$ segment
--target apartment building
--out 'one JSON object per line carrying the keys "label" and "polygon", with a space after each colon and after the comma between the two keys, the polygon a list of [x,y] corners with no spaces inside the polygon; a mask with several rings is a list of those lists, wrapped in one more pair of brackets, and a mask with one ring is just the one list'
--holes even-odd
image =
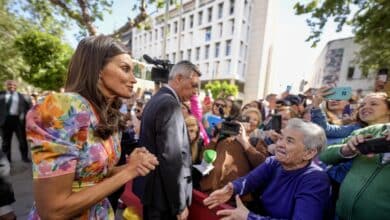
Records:
{"label": "apartment building", "polygon": [[[152,26],[150,30],[133,29],[122,38],[131,47],[133,58],[140,59],[144,54],[161,59],[168,59],[173,63],[183,60],[189,60],[198,66],[202,73],[202,85],[213,80],[224,80],[238,85],[240,92],[239,98],[249,101],[263,97],[268,91],[270,83],[270,75],[272,71],[272,52],[275,27],[276,5],[279,0],[183,0],[182,8],[175,5],[169,6],[169,12],[166,16],[165,10],[161,9],[151,15],[152,19]],[[167,17],[167,22],[163,21]]]}
{"label": "apartment building", "polygon": [[355,44],[352,37],[329,41],[316,60],[314,68],[314,73],[309,83],[311,87],[319,87],[322,85],[329,84],[339,86],[350,86],[354,90],[362,89],[366,94],[366,92],[373,91],[375,74],[363,74],[356,60],[356,54],[359,50],[359,45]]}

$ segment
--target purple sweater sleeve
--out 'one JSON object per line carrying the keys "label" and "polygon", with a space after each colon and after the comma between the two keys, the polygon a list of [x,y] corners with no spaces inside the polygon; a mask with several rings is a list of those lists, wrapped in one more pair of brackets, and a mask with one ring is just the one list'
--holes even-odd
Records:
{"label": "purple sweater sleeve", "polygon": [[245,176],[238,179],[232,182],[234,190],[234,194],[237,194],[241,196],[251,192],[257,189],[263,188],[270,179],[272,174],[269,168],[269,166],[275,161],[271,158],[273,157],[268,157],[265,162],[261,164]]}

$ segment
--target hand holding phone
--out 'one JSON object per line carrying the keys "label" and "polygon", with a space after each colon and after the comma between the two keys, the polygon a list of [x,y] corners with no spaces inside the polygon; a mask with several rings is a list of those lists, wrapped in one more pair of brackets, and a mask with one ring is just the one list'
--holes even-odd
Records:
{"label": "hand holding phone", "polygon": [[349,100],[352,96],[352,88],[350,87],[334,87],[336,88],[331,88],[329,92],[329,95],[324,96],[325,99],[330,100]]}
{"label": "hand holding phone", "polygon": [[379,153],[383,153],[390,152],[390,141],[386,140],[386,137],[383,137],[379,138],[375,138],[369,139],[363,142],[364,143],[359,143],[356,147],[362,154]]}

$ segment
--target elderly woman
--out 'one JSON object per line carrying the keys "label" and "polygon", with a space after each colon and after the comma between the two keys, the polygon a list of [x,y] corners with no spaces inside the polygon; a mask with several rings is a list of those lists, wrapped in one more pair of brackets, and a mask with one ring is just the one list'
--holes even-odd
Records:
{"label": "elderly woman", "polygon": [[234,219],[305,219],[310,220],[323,218],[329,199],[330,186],[327,174],[310,162],[321,150],[325,146],[326,138],[323,130],[318,126],[310,122],[305,122],[300,119],[291,119],[282,131],[282,138],[278,139],[275,157],[270,157],[262,164],[247,175],[234,181],[229,183],[221,189],[211,193],[209,197],[204,200],[204,204],[210,208],[212,208],[229,200],[233,195],[237,195],[241,196],[256,190],[261,192],[260,199],[264,212],[258,215],[250,211],[243,206],[239,197],[236,196],[237,208],[228,210],[222,210],[217,212],[218,215],[230,217]]}

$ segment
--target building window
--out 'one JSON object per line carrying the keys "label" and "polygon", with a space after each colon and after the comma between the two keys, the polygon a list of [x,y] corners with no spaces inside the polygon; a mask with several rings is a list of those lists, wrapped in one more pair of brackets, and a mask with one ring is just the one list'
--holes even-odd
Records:
{"label": "building window", "polygon": [[206,63],[205,66],[206,66],[206,70],[205,71],[208,76],[209,72],[209,63]]}
{"label": "building window", "polygon": [[202,23],[203,16],[203,12],[201,10],[198,14],[198,25],[201,25]]}
{"label": "building window", "polygon": [[219,56],[220,47],[220,43],[216,43],[215,46],[215,58],[218,58]]}
{"label": "building window", "polygon": [[223,16],[223,3],[219,3],[221,4],[218,4],[218,19],[222,18]]}
{"label": "building window", "polygon": [[211,22],[212,20],[212,7],[208,8],[208,22]]}
{"label": "building window", "polygon": [[174,33],[176,34],[178,30],[178,23],[176,20],[174,23]]}
{"label": "building window", "polygon": [[234,8],[235,0],[230,0],[230,6],[229,13],[230,15],[234,14]]}
{"label": "building window", "polygon": [[231,72],[231,60],[230,59],[226,61],[226,67],[225,65],[226,70],[226,74],[230,74]]}
{"label": "building window", "polygon": [[228,22],[230,22],[230,27],[232,36],[234,34],[235,24],[234,25],[235,21],[236,20],[232,19]]}
{"label": "building window", "polygon": [[211,26],[209,27],[207,27],[205,31],[205,40],[206,42],[211,40],[211,30],[212,32]]}
{"label": "building window", "polygon": [[191,49],[188,49],[187,52],[187,60],[189,60],[190,62],[191,58]]}
{"label": "building window", "polygon": [[196,53],[195,60],[198,61],[200,57],[200,47],[197,47],[196,49]]}
{"label": "building window", "polygon": [[183,32],[185,29],[185,18],[182,18],[182,19],[181,23],[182,21],[181,26],[182,26],[181,29]]}
{"label": "building window", "polygon": [[175,51],[172,55],[172,59],[171,59],[173,63],[176,63],[176,54]]}
{"label": "building window", "polygon": [[168,24],[167,29],[167,33],[166,33],[168,36],[171,31],[171,24]]}
{"label": "building window", "polygon": [[180,60],[183,60],[184,55],[184,51],[181,51],[180,54]]}
{"label": "building window", "polygon": [[194,16],[192,15],[191,14],[189,18],[190,20],[189,24],[191,26],[188,28],[193,28],[193,24]]}
{"label": "building window", "polygon": [[160,34],[162,40],[164,36],[164,27],[161,27]]}
{"label": "building window", "polygon": [[155,29],[155,40],[157,40],[158,36],[158,29]]}
{"label": "building window", "polygon": [[350,67],[348,68],[347,79],[351,80],[352,78],[353,80],[355,69],[354,67]]}
{"label": "building window", "polygon": [[227,40],[226,43],[225,55],[228,56],[232,55],[231,54],[231,40]]}
{"label": "building window", "polygon": [[216,62],[215,63],[215,72],[217,76],[220,74],[220,62],[218,61]]}
{"label": "building window", "polygon": [[222,22],[218,24],[219,36],[220,37],[222,37],[223,31],[223,23]]}
{"label": "building window", "polygon": [[205,54],[204,58],[207,59],[209,58],[209,55],[210,45],[206,45],[205,50]]}

